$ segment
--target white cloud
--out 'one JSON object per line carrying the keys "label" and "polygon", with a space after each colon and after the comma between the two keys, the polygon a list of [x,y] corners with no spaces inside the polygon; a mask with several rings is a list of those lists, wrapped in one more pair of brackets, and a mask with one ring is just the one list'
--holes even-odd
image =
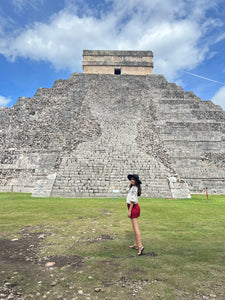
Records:
{"label": "white cloud", "polygon": [[214,104],[219,105],[223,108],[224,111],[225,109],[225,86],[224,86],[220,88],[217,93],[213,96],[212,100]]}
{"label": "white cloud", "polygon": [[221,41],[225,39],[225,32],[224,32],[218,36],[215,41],[216,43]]}
{"label": "white cloud", "polygon": [[197,46],[198,41],[202,34],[196,24],[192,24],[189,20],[180,20],[182,21],[172,23],[164,22],[150,29],[141,38],[139,42],[140,48],[147,48],[152,45],[151,49],[155,55],[155,67],[154,72],[159,73],[166,74],[169,79],[173,79],[177,71],[181,69],[187,69],[194,68],[197,64],[203,60],[207,52],[207,46],[203,46],[199,49]]}
{"label": "white cloud", "polygon": [[[205,17],[206,12],[215,2],[207,0],[194,0],[186,1],[168,0],[163,2],[160,0],[121,0],[105,1],[113,6],[107,11],[100,12],[101,17],[96,17],[96,11],[93,13],[88,9],[78,14],[82,8],[74,6],[74,1],[67,0],[67,7],[63,10],[54,15],[45,23],[34,23],[32,27],[23,29],[22,31],[6,35],[0,40],[0,53],[13,60],[19,57],[48,61],[57,69],[69,69],[71,72],[76,71],[81,71],[82,49],[106,49],[137,50],[152,50],[155,56],[154,61],[154,73],[160,73],[165,75],[170,80],[174,80],[178,71],[184,69],[191,69],[198,65],[207,56],[209,43],[208,39],[203,40],[207,34],[207,30],[211,30],[213,26],[219,26],[217,22]],[[18,6],[29,1],[15,0]],[[75,1],[80,4],[84,1]]]}
{"label": "white cloud", "polygon": [[36,60],[41,60],[50,61],[57,69],[64,68],[74,71],[81,66],[82,54],[82,49],[109,48],[112,46],[113,34],[111,30],[115,24],[112,18],[105,20],[99,20],[92,17],[87,17],[81,18],[66,11],[62,11],[58,15],[54,15],[48,24],[39,23],[35,23],[33,27],[20,33],[20,35],[16,37],[6,38],[1,42],[0,51],[1,52],[10,59],[13,60],[18,56],[22,56]]}
{"label": "white cloud", "polygon": [[18,10],[21,11],[25,8],[23,7],[29,6],[34,9],[37,9],[39,5],[43,3],[43,0],[12,0],[12,3],[15,9],[18,11]]}
{"label": "white cloud", "polygon": [[9,98],[2,96],[0,96],[0,106],[8,106],[8,105],[12,100]]}

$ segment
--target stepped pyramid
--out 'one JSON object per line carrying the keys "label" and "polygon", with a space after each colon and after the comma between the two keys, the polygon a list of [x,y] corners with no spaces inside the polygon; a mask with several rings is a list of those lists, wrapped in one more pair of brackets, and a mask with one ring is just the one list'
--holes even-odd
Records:
{"label": "stepped pyramid", "polygon": [[[33,98],[20,97],[13,108],[0,108],[0,137],[1,141],[0,164],[0,191],[9,191],[12,184],[15,191],[31,192],[33,196],[86,197],[111,197],[113,189],[119,190],[122,196],[126,194],[127,178],[128,173],[138,173],[142,181],[143,197],[190,198],[190,193],[204,193],[207,186],[209,193],[225,194],[225,112],[210,101],[203,101],[191,92],[185,92],[181,87],[167,81],[163,75],[154,75],[150,73],[146,75],[134,75],[134,67],[139,68],[138,64],[129,65],[133,74],[129,74],[129,68],[123,69],[127,59],[123,57],[122,62],[116,62],[116,74],[112,73],[115,67],[110,66],[107,72],[104,65],[104,74],[91,62],[94,67],[90,73],[73,73],[68,80],[57,80],[51,89],[39,88]],[[143,71],[144,64],[142,59],[139,73]],[[148,71],[151,63],[147,61]],[[103,63],[107,65],[105,58]]]}

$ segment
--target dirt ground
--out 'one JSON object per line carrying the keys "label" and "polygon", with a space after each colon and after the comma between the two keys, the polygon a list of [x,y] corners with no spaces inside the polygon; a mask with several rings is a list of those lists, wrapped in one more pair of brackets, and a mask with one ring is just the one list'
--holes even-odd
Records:
{"label": "dirt ground", "polygon": [[[67,266],[78,269],[82,266],[83,261],[82,257],[76,256],[61,256],[38,258],[38,252],[42,246],[41,245],[43,240],[46,236],[45,234],[35,233],[29,233],[29,231],[24,229],[22,232],[22,238],[17,239],[0,239],[0,264],[1,268],[0,275],[0,299],[38,299],[40,295],[37,290],[32,290],[32,287],[38,283],[40,286],[44,284],[42,291],[47,292],[46,288],[55,286],[54,277],[52,274],[55,268],[60,267]],[[24,294],[25,289],[29,294]]]}
{"label": "dirt ground", "polygon": [[[4,239],[0,239],[0,300],[7,299],[15,300],[36,299],[56,299],[60,300],[91,299],[102,299],[99,293],[102,289],[97,287],[94,291],[96,297],[90,297],[90,295],[84,295],[82,290],[78,290],[75,294],[72,290],[74,286],[66,277],[63,271],[67,271],[71,273],[82,273],[82,267],[86,257],[75,256],[53,256],[40,258],[39,254],[44,246],[43,243],[48,234],[40,232],[40,227],[38,233],[32,233],[36,228],[22,229],[20,238]],[[123,287],[127,287],[131,292],[140,288],[140,285],[147,285],[149,282],[137,282],[131,283],[125,278],[121,278],[118,284]],[[94,240],[87,241],[90,243],[112,239],[111,235],[103,235]],[[152,252],[143,254],[147,256],[157,256]],[[63,291],[68,291],[66,296]],[[103,288],[107,286],[107,282]]]}

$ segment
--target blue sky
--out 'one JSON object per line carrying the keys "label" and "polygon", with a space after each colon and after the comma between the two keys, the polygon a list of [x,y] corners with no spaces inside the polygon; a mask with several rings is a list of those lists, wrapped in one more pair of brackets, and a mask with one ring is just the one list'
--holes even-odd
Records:
{"label": "blue sky", "polygon": [[183,87],[185,91],[192,91],[204,100],[211,100],[225,109],[225,0],[219,0],[125,0],[88,0],[0,0],[0,106],[12,106],[20,96],[33,97],[38,87],[51,88],[56,79],[66,79],[74,72],[82,72],[82,49],[131,50],[153,50],[154,74],[163,74],[169,82],[175,82]]}

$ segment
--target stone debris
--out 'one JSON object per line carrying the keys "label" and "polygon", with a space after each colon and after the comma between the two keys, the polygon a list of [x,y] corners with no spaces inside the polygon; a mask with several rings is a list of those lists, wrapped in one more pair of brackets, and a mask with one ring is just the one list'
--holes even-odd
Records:
{"label": "stone debris", "polygon": [[55,264],[55,262],[48,262],[44,265],[47,267],[53,267]]}
{"label": "stone debris", "polygon": [[14,285],[10,283],[6,282],[5,282],[3,286],[0,286],[0,300],[11,299],[20,300],[24,300],[25,298],[22,293],[22,292],[14,290]]}
{"label": "stone debris", "polygon": [[45,238],[45,234],[41,234],[41,236],[40,234],[38,238],[40,239],[44,239]]}

